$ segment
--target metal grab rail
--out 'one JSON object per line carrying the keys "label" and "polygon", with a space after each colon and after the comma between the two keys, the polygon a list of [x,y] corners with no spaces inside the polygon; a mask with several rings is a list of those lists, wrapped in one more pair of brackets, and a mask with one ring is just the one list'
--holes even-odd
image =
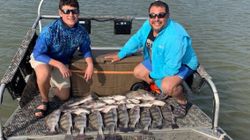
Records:
{"label": "metal grab rail", "polygon": [[197,70],[197,71],[200,75],[203,79],[204,78],[212,90],[213,92],[214,103],[213,104],[213,121],[212,128],[216,134],[217,132],[218,127],[219,113],[219,109],[220,105],[219,96],[217,89],[213,81],[212,82],[212,77],[207,73],[204,67],[200,65],[198,69]]}
{"label": "metal grab rail", "polygon": [[[135,20],[133,19],[138,20],[145,20],[149,18],[147,17],[142,17],[126,16],[85,16],[83,17],[79,17],[79,20],[86,19],[94,20],[99,21],[105,21],[119,19],[126,19]],[[41,15],[41,10],[44,0],[41,0],[38,7],[38,11],[37,11],[38,13],[37,18],[32,27],[33,29],[36,28],[37,24],[39,24],[39,32],[41,32],[42,28],[42,24],[41,19],[56,19],[60,17],[59,15]]]}

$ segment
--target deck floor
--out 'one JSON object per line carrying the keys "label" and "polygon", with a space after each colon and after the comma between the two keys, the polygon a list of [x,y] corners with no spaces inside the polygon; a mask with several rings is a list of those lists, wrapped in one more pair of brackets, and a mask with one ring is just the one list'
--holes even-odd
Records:
{"label": "deck floor", "polygon": [[[49,129],[46,127],[45,122],[45,118],[40,119],[36,119],[34,116],[35,109],[40,103],[40,98],[39,96],[35,96],[32,101],[27,104],[23,107],[22,108],[18,108],[14,114],[13,112],[12,119],[7,122],[3,128],[4,136],[8,137],[12,136],[35,135],[47,136],[45,135],[56,135],[54,134],[50,134]],[[206,128],[210,127],[211,129],[211,119],[204,113],[195,105],[193,104],[190,108],[187,114],[184,118],[180,118],[176,119],[176,122],[180,129],[181,128],[201,128],[206,127]],[[49,105],[50,105],[49,111],[50,113],[54,110],[60,107],[63,103],[62,103],[54,98],[52,98],[52,99]],[[164,120],[163,121],[163,129],[172,129],[172,123],[168,121]],[[95,130],[91,129],[93,128],[87,127],[86,132],[86,134],[91,133]],[[140,122],[136,127],[135,131],[139,132],[141,129]],[[57,134],[64,134],[67,133],[62,131],[64,130],[59,129]],[[166,101],[173,105],[173,98],[172,100],[171,98],[166,100]],[[73,130],[73,134],[77,134],[77,131]],[[152,131],[158,128],[151,128]],[[72,102],[73,98],[72,99],[67,102]],[[105,127],[104,130],[106,132]]]}

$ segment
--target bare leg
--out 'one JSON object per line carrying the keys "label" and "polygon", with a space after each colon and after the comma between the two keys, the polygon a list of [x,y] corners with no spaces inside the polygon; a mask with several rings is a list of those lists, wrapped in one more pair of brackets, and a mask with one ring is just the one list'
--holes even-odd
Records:
{"label": "bare leg", "polygon": [[[49,101],[48,96],[50,86],[50,82],[51,72],[49,65],[45,64],[38,64],[40,65],[36,66],[35,71],[37,79],[38,89],[39,87],[40,94],[42,101],[43,102],[47,102]],[[47,106],[46,106],[43,104],[40,105],[36,108],[42,110],[47,110]],[[41,112],[36,112],[35,115],[37,117],[42,117],[44,115],[43,112],[39,111]]]}
{"label": "bare leg", "polygon": [[40,92],[41,97],[43,102],[48,102],[48,95],[50,86],[50,82],[51,72],[49,65],[45,64],[41,64],[39,65],[35,68],[35,69],[37,80],[38,87]]}
{"label": "bare leg", "polygon": [[153,82],[151,78],[149,78],[149,74],[150,72],[144,65],[140,63],[140,64],[137,65],[134,69],[134,76],[139,79],[141,79],[148,83],[149,84]]}
{"label": "bare leg", "polygon": [[70,95],[70,88],[64,88],[60,89],[58,88],[54,88],[55,92],[55,95],[62,101],[64,101],[68,100],[68,99]]}
{"label": "bare leg", "polygon": [[165,77],[162,81],[162,88],[163,92],[170,96],[174,97],[178,103],[183,105],[187,103],[187,101],[184,95],[182,85],[181,87],[182,79],[177,76],[172,76],[170,77]]}

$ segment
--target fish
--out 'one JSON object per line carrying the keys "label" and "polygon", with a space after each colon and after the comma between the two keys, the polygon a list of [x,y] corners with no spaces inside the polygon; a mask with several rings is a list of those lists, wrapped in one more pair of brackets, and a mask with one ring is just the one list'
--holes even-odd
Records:
{"label": "fish", "polygon": [[119,105],[117,110],[118,114],[119,125],[120,131],[124,132],[128,132],[129,130],[128,125],[129,121],[129,117],[127,108],[125,104],[121,104]]}
{"label": "fish", "polygon": [[142,109],[140,116],[140,123],[142,124],[143,128],[143,130],[139,133],[148,134],[149,134],[149,127],[151,124],[152,118],[151,120],[150,109],[148,107],[146,108],[147,107],[143,108]]}
{"label": "fish", "polygon": [[132,99],[134,98],[135,99],[141,100],[143,98],[143,94],[139,94],[139,92],[135,91],[131,91],[127,93],[126,96],[127,98]]}
{"label": "fish", "polygon": [[149,91],[142,90],[139,90],[135,91],[131,91],[126,94],[126,97],[130,99],[144,100],[145,101],[155,100],[155,97],[148,92]]}
{"label": "fish", "polygon": [[135,107],[130,109],[129,112],[129,120],[130,118],[129,124],[129,128],[132,130],[134,130],[136,126],[136,125],[138,122],[140,118],[140,107],[139,106],[135,106]]}
{"label": "fish", "polygon": [[77,107],[79,106],[76,107],[71,109],[70,112],[74,113],[74,114],[78,115],[82,113],[89,114],[90,112],[90,110],[86,108],[80,107],[81,106]]}
{"label": "fish", "polygon": [[108,98],[101,98],[100,100],[109,105],[114,104],[116,101],[115,100],[111,98],[112,99]]}
{"label": "fish", "polygon": [[67,135],[71,135],[72,131],[72,127],[73,125],[72,120],[72,116],[70,112],[67,112],[63,114],[60,119],[60,126],[63,130],[67,132]]}
{"label": "fish", "polygon": [[147,101],[144,101],[138,105],[141,107],[151,107],[153,104],[152,103]]}
{"label": "fish", "polygon": [[78,106],[79,105],[84,103],[91,102],[93,100],[94,100],[92,96],[93,95],[87,95],[89,96],[85,97],[78,101],[68,105],[68,107]]}
{"label": "fish", "polygon": [[97,135],[97,139],[100,140],[104,140],[105,136],[104,138],[103,127],[103,121],[101,113],[98,111],[94,110],[90,113],[89,118],[89,123],[92,127],[93,128],[97,130],[98,130]]}
{"label": "fish", "polygon": [[127,103],[126,106],[128,109],[134,108],[136,105],[137,104]]}
{"label": "fish", "polygon": [[109,135],[114,135],[115,133],[115,131],[117,127],[117,123],[118,117],[116,108],[112,108],[111,110],[103,115],[105,127],[106,128],[109,130]]}
{"label": "fish", "polygon": [[81,107],[91,109],[96,109],[101,108],[107,105],[107,104],[99,100],[95,100],[97,101],[93,101],[86,104],[82,104]]}
{"label": "fish", "polygon": [[120,95],[115,95],[111,96],[113,99],[117,101],[121,101],[126,99],[126,96]]}
{"label": "fish", "polygon": [[161,107],[161,109],[162,115],[165,121],[167,121],[171,122],[172,120],[171,116],[172,118],[172,108],[169,104],[165,104],[165,105]]}
{"label": "fish", "polygon": [[124,104],[126,103],[126,100],[121,100],[119,102],[118,100],[115,104],[117,105]]}
{"label": "fish", "polygon": [[60,117],[61,113],[61,109],[56,109],[58,110],[53,111],[50,115],[45,118],[45,122],[46,126],[50,129],[48,130],[52,133],[55,133],[57,128],[58,131],[59,126],[58,128],[58,124]]}
{"label": "fish", "polygon": [[126,101],[127,103],[138,104],[140,103],[140,100],[136,99],[127,99]]}
{"label": "fish", "polygon": [[87,117],[86,113],[82,112],[80,114],[76,114],[76,116],[74,118],[74,128],[78,130],[79,130],[79,132],[77,136],[76,135],[76,139],[82,138],[83,140],[85,136],[85,129],[87,126]]}
{"label": "fish", "polygon": [[153,100],[149,101],[150,103],[156,106],[164,106],[166,103],[164,101],[156,100]]}
{"label": "fish", "polygon": [[150,112],[152,117],[152,126],[153,128],[157,128],[161,129],[163,126],[163,119],[160,108],[157,106],[153,106],[150,108]]}
{"label": "fish", "polygon": [[117,105],[108,105],[101,108],[95,110],[97,110],[102,112],[103,113],[108,113],[110,110],[118,107]]}

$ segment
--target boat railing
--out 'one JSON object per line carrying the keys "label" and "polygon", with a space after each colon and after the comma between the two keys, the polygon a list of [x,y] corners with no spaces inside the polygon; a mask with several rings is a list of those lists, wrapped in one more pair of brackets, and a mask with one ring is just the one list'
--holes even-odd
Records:
{"label": "boat railing", "polygon": [[[219,103],[220,105],[218,92],[214,83],[212,80],[211,76],[206,72],[204,68],[200,66],[198,70],[197,70],[201,77],[205,79],[211,89],[213,93],[213,117],[212,128],[214,132],[218,132],[219,109]],[[12,79],[16,74],[20,64],[23,58],[20,59],[19,55],[20,56],[24,56],[25,53],[26,55],[27,48],[25,48],[26,49],[22,51],[18,51],[16,54],[13,59],[17,59],[15,57],[19,57],[18,61],[19,62],[11,60],[13,61],[10,63],[15,63],[14,68],[10,66],[9,67],[5,74],[3,78],[1,82],[0,91],[0,105],[2,104],[3,100],[3,96],[6,85],[11,81],[9,80],[3,80],[4,79],[5,79],[7,74],[8,78],[8,79]],[[97,19],[101,21],[112,20],[119,19],[140,20],[144,20],[148,18],[146,17],[138,17],[128,16],[124,17],[108,16],[89,16],[84,17],[80,17],[79,20],[89,19],[90,20],[97,20]],[[60,16],[54,15],[41,15],[41,8],[44,0],[41,0],[38,7],[38,13],[37,17],[32,26],[31,32],[36,30],[38,24],[39,26],[39,31],[41,31],[42,27],[42,19],[55,19],[59,17]],[[96,50],[116,50],[120,48],[118,47],[94,47],[91,49]],[[2,131],[2,126],[0,123],[0,140],[4,139],[3,138]],[[22,44],[20,48],[24,48],[24,46],[22,46]]]}
{"label": "boat railing", "polygon": [[205,69],[201,64],[198,69],[197,70],[197,71],[200,75],[208,84],[212,91],[213,95],[213,116],[212,121],[213,119],[212,129],[217,133],[218,128],[219,112],[220,103],[219,99],[219,95],[216,87],[213,81],[212,82],[212,78],[206,71]]}

